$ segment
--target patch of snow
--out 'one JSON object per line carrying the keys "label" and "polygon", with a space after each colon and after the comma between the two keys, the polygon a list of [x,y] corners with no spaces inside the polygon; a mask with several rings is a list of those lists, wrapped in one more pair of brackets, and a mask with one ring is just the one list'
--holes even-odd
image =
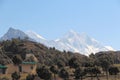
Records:
{"label": "patch of snow", "polygon": [[108,50],[115,51],[111,46],[105,46]]}
{"label": "patch of snow", "polygon": [[40,39],[47,40],[35,32],[33,31],[27,31],[26,33],[29,37],[34,38],[38,38]]}

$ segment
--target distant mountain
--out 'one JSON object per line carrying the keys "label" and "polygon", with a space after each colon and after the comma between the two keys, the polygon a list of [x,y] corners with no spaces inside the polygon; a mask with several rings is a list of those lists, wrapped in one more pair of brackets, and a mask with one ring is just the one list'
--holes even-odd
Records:
{"label": "distant mountain", "polygon": [[[59,50],[63,51],[63,50],[75,52],[78,52],[82,54],[89,55],[91,53],[95,53],[101,51],[106,51],[111,50],[113,51],[114,50],[111,46],[107,46],[101,45],[103,44],[93,38],[89,37],[88,35],[84,33],[80,34],[72,30],[67,33],[61,38],[54,40],[50,40],[52,41],[47,40],[39,35],[39,36],[41,37],[37,37],[38,35],[37,33],[34,33],[35,34],[31,36],[28,36],[34,39],[38,42],[42,43],[47,46],[50,47],[54,47]],[[29,32],[28,35],[29,35],[33,34],[33,32]]]}
{"label": "distant mountain", "polygon": [[11,28],[8,29],[10,30],[6,31],[8,32],[4,34],[0,39],[1,40],[10,40],[14,38],[18,38],[23,39],[27,38],[32,41],[35,41],[33,39],[29,38],[29,36],[22,31],[17,29]]}
{"label": "distant mountain", "polygon": [[23,38],[28,37],[28,35],[27,35],[22,31],[17,29],[11,28],[9,28],[9,29],[5,35],[4,34],[2,38],[1,36],[1,40],[11,40],[13,38],[18,38],[25,39]]}
{"label": "distant mountain", "polygon": [[89,37],[88,35],[84,33],[80,34],[72,30],[67,33],[62,37],[58,39],[54,40],[47,40],[38,34],[32,31],[28,31],[25,33],[22,31],[16,29],[10,28],[6,34],[0,39],[3,40],[11,40],[13,38],[18,38],[18,37],[22,39],[26,38],[24,37],[29,37],[27,38],[31,39],[36,42],[41,43],[49,47],[54,47],[59,50],[63,51],[63,50],[67,51],[78,52],[85,55],[89,55],[91,53],[95,53],[101,51],[115,50],[110,46],[105,46],[103,45],[98,41],[93,38]]}
{"label": "distant mountain", "polygon": [[70,30],[72,31],[69,31],[66,35],[59,39],[58,39],[54,41],[58,44],[53,46],[60,50],[65,50],[74,52],[78,52],[82,54],[89,55],[91,53],[95,53],[101,51],[115,50],[113,48],[109,46],[105,46],[103,45],[98,41],[93,38],[90,37],[86,34],[85,33],[79,34],[77,32]]}

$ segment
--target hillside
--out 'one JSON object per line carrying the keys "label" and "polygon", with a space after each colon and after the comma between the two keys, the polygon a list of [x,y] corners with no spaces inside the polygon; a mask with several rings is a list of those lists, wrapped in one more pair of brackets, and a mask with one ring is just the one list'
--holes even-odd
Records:
{"label": "hillside", "polygon": [[[90,59],[86,56],[79,53],[76,53],[64,51],[62,52],[56,49],[54,48],[56,47],[49,48],[45,46],[42,44],[34,42],[28,40],[12,39],[13,40],[9,40],[1,42],[0,41],[0,46],[2,50],[0,54],[1,55],[0,57],[1,61],[0,59],[1,62],[2,60],[6,62],[3,63],[12,63],[12,60],[14,56],[20,56],[23,62],[25,60],[26,56],[26,54],[32,54],[36,57],[40,64],[44,64],[49,65],[58,64],[60,63],[61,65],[61,63],[65,65],[68,65],[68,63],[70,59],[75,57],[76,58],[77,58],[80,63],[79,64],[83,63],[84,62],[89,60]],[[120,52],[118,51],[114,52],[116,51],[106,51],[102,52],[99,52],[95,54],[95,57],[98,58],[102,55],[107,55],[112,56],[112,58],[115,64],[116,63],[120,63]]]}
{"label": "hillside", "polygon": [[[113,66],[113,65],[119,69],[120,69],[120,65],[119,67],[120,61],[120,51],[109,51],[99,52],[95,54],[90,54],[89,57],[81,54],[80,53],[76,53],[64,51],[62,52],[56,49],[54,48],[56,47],[51,47],[49,48],[45,46],[42,44],[30,41],[26,39],[22,40],[19,37],[18,39],[14,39],[0,42],[0,64],[5,64],[5,65],[9,64],[9,66],[15,64],[15,65],[22,64],[19,62],[23,61],[22,62],[28,61],[31,62],[35,61],[36,58],[37,60],[37,69],[35,67],[34,74],[40,74],[36,71],[40,69],[43,71],[47,69],[49,71],[46,74],[47,77],[50,71],[50,73],[52,78],[53,78],[52,76],[53,72],[51,72],[51,67],[54,66],[55,68],[55,65],[58,72],[57,74],[57,78],[62,78],[61,76],[61,71],[65,69],[66,70],[68,75],[71,80],[74,80],[75,77],[73,76],[77,75],[73,72],[80,68],[84,70],[87,70],[96,68],[96,65],[98,68],[96,69],[100,70],[99,78],[101,79],[105,78],[105,76],[107,76],[100,72],[103,72],[105,73],[104,68],[104,67],[107,63],[107,69],[109,69],[109,67]],[[92,78],[89,73],[90,72],[86,72],[87,74],[83,77],[87,78],[84,80],[90,80],[88,79]],[[26,57],[26,54],[30,54],[34,55],[34,58],[28,57]],[[27,77],[22,75],[26,75],[25,73],[21,73],[21,78],[26,78]],[[14,69],[11,67],[16,67],[14,66],[10,67],[7,68]],[[9,76],[7,76],[11,80],[10,73]],[[16,58],[16,57],[20,59],[20,61],[17,59]],[[3,77],[7,75],[5,75],[1,76]],[[32,71],[30,74],[33,74]],[[40,79],[35,79],[38,80],[42,80]],[[111,77],[113,76],[108,75]],[[37,75],[36,78],[38,77]],[[26,73],[28,74],[30,73]],[[75,75],[73,75],[74,73]],[[103,76],[101,76],[102,74]],[[19,79],[21,80],[23,79]],[[60,79],[62,80],[64,79]],[[102,71],[101,70],[102,68]],[[94,75],[94,72],[93,73]],[[95,79],[95,76],[94,77]]]}
{"label": "hillside", "polygon": [[68,64],[69,59],[76,56],[77,57],[79,58],[77,59],[83,60],[81,59],[85,60],[85,57],[87,60],[87,57],[83,55],[77,53],[67,52],[66,51],[62,52],[58,50],[57,51],[54,47],[52,48],[45,47],[45,46],[39,43],[34,42],[26,40],[14,39],[13,40],[9,40],[1,42],[0,45],[3,51],[4,51],[4,55],[5,55],[12,59],[14,56],[19,55],[21,57],[24,62],[25,59],[25,55],[28,54],[34,54],[37,59],[38,59],[39,63],[49,65],[55,64],[62,63],[65,65],[69,65]]}

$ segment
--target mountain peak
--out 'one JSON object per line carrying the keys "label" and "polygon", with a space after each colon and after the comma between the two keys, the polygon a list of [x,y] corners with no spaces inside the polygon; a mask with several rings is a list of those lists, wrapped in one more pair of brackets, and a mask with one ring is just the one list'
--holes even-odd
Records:
{"label": "mountain peak", "polygon": [[72,30],[68,31],[62,38],[70,38],[77,37],[79,34],[76,32]]}
{"label": "mountain peak", "polygon": [[67,34],[77,35],[79,33],[73,30],[69,30]]}
{"label": "mountain peak", "polygon": [[69,39],[79,40],[82,41],[80,40],[85,41],[87,40],[88,41],[92,39],[92,38],[88,36],[85,32],[80,34],[79,33],[72,30],[71,30],[65,34],[62,38],[63,39]]}
{"label": "mountain peak", "polygon": [[1,36],[1,40],[10,40],[14,38],[18,38],[23,39],[26,37],[28,37],[23,31],[16,29],[15,29],[11,27],[10,27],[7,32],[7,33],[4,34],[2,38]]}
{"label": "mountain peak", "polygon": [[67,35],[71,35],[76,36],[80,36],[85,38],[86,37],[90,37],[84,32],[80,33],[80,34],[77,32],[73,30],[69,30],[71,31],[67,31],[69,32],[65,34]]}
{"label": "mountain peak", "polygon": [[9,33],[7,34],[12,33],[16,33],[21,32],[19,33],[24,33],[24,32],[18,29],[16,29],[12,27],[10,27],[7,32],[6,34]]}
{"label": "mountain peak", "polygon": [[11,27],[8,29],[11,30],[15,28]]}
{"label": "mountain peak", "polygon": [[17,30],[11,27],[8,29],[8,33],[10,31],[14,31]]}
{"label": "mountain peak", "polygon": [[77,32],[71,29],[71,30],[68,31],[71,33],[77,33]]}

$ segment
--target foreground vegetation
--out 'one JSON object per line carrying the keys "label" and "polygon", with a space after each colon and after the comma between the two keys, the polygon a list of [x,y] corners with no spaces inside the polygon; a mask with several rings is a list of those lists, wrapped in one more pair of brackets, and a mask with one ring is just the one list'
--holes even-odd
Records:
{"label": "foreground vegetation", "polygon": [[119,80],[120,75],[119,77],[120,59],[120,52],[118,51],[115,52],[113,51],[100,52],[95,54],[92,53],[88,56],[83,55],[79,53],[75,53],[63,51],[63,52],[56,50],[54,47],[52,48],[45,47],[44,45],[30,41],[26,40],[14,39],[13,40],[9,40],[0,42],[0,64],[7,65],[5,64],[9,64],[20,65],[22,61],[26,60],[26,59],[25,55],[28,54],[34,54],[34,55],[36,59],[32,58],[28,59],[28,61],[36,61],[37,58],[38,65],[37,63],[37,68],[35,72],[36,73],[29,73],[27,74],[23,73],[15,72],[11,74],[0,75],[0,78],[5,78],[0,80],[10,80],[8,79],[17,80]]}

